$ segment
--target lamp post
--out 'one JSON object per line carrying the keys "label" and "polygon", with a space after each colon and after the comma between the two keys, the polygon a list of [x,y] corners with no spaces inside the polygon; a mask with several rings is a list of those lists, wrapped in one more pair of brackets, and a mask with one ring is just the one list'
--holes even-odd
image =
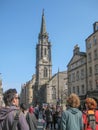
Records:
{"label": "lamp post", "polygon": [[59,98],[59,67],[58,69],[58,100]]}
{"label": "lamp post", "polygon": [[57,85],[58,94],[57,95],[58,99],[57,100],[57,105],[60,105],[60,101],[59,90],[59,69],[58,67],[58,71],[57,82],[58,82]]}

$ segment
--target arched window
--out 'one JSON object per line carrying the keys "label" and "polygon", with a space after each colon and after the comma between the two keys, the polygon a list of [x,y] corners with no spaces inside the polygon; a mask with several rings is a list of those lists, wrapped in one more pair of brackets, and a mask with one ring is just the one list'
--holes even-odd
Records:
{"label": "arched window", "polygon": [[46,56],[47,55],[47,51],[45,47],[44,49],[44,55]]}
{"label": "arched window", "polygon": [[56,89],[54,85],[52,88],[52,99],[56,99]]}
{"label": "arched window", "polygon": [[48,76],[48,72],[47,68],[44,68],[44,77],[47,77]]}

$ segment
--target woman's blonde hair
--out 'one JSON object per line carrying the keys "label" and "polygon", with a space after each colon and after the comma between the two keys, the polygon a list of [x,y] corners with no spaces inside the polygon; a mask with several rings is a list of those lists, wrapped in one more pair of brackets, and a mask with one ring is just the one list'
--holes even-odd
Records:
{"label": "woman's blonde hair", "polygon": [[92,109],[91,110],[96,108],[97,106],[97,105],[96,101],[92,98],[86,98],[85,103],[87,105],[88,109]]}
{"label": "woman's blonde hair", "polygon": [[77,95],[73,93],[68,97],[67,101],[67,105],[72,107],[77,108],[80,106],[80,100],[78,96],[79,95]]}

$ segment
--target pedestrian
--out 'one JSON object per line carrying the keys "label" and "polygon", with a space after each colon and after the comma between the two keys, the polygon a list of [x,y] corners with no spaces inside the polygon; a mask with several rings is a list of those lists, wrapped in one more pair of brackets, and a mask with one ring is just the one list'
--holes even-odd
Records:
{"label": "pedestrian", "polygon": [[98,110],[95,108],[97,108],[97,104],[95,100],[92,98],[86,98],[85,103],[86,110],[84,111],[83,112],[83,116],[84,126],[84,130],[98,130]]}
{"label": "pedestrian", "polygon": [[50,128],[49,127],[50,124],[51,126],[51,130],[52,128],[53,119],[52,114],[52,110],[49,105],[48,105],[45,111],[46,119],[46,129]]}
{"label": "pedestrian", "polygon": [[75,94],[73,93],[68,97],[67,102],[67,107],[68,105],[67,109],[62,112],[61,121],[61,130],[83,130],[83,126],[82,113],[78,108],[80,105],[80,100],[78,96]]}
{"label": "pedestrian", "polygon": [[26,116],[26,119],[29,125],[30,130],[37,130],[37,120],[35,115],[34,114],[34,109],[35,108],[31,107],[30,106],[29,111]]}
{"label": "pedestrian", "polygon": [[20,108],[23,113],[26,119],[26,117],[28,112],[27,107],[25,103],[21,103],[20,106]]}
{"label": "pedestrian", "polygon": [[39,118],[39,106],[38,103],[34,109],[34,113],[37,119]]}
{"label": "pedestrian", "polygon": [[[29,130],[29,127],[23,113],[22,112],[18,112],[20,111],[19,108],[19,97],[17,92],[16,89],[9,89],[6,91],[5,92],[3,96],[4,104],[5,102],[5,107],[0,109],[0,130],[13,130],[14,127],[14,130]],[[17,117],[18,121],[16,123],[16,115],[18,115]]]}

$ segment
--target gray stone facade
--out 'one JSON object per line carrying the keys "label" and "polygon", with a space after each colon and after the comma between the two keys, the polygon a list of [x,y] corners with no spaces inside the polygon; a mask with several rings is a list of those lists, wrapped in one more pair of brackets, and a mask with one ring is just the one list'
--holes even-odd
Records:
{"label": "gray stone facade", "polygon": [[95,22],[93,25],[94,32],[85,40],[86,44],[86,52],[80,52],[79,47],[76,45],[73,51],[73,56],[69,63],[67,67],[68,67],[68,94],[73,93],[75,93],[79,95],[82,101],[83,100],[88,96],[89,97],[93,97],[98,101],[98,70],[98,22]]}
{"label": "gray stone facade", "polygon": [[0,75],[0,106],[1,108],[4,104],[3,99],[3,91],[2,84],[1,73]]}
{"label": "gray stone facade", "polygon": [[29,106],[31,103],[30,97],[32,97],[32,104],[38,104],[47,103],[56,104],[59,99],[59,103],[61,103],[65,102],[65,99],[67,95],[67,73],[66,71],[60,72],[58,72],[52,76],[52,65],[51,48],[51,42],[49,41],[49,37],[47,32],[46,29],[45,19],[44,12],[42,14],[41,28],[40,31],[38,38],[38,42],[36,46],[36,71],[35,78],[31,80],[22,86],[21,93],[21,102],[23,102],[27,104]]}
{"label": "gray stone facade", "polygon": [[87,59],[87,96],[91,96],[97,99],[98,101],[98,95],[97,97],[98,93],[98,22],[95,22],[93,25],[93,33],[89,36],[88,37],[85,41],[86,41],[86,45]]}
{"label": "gray stone facade", "polygon": [[74,48],[73,52],[73,56],[69,63],[67,67],[68,67],[68,94],[74,93],[78,94],[81,98],[84,97],[84,99],[87,92],[87,60],[86,53],[84,52],[80,52],[80,49],[77,44]]}

